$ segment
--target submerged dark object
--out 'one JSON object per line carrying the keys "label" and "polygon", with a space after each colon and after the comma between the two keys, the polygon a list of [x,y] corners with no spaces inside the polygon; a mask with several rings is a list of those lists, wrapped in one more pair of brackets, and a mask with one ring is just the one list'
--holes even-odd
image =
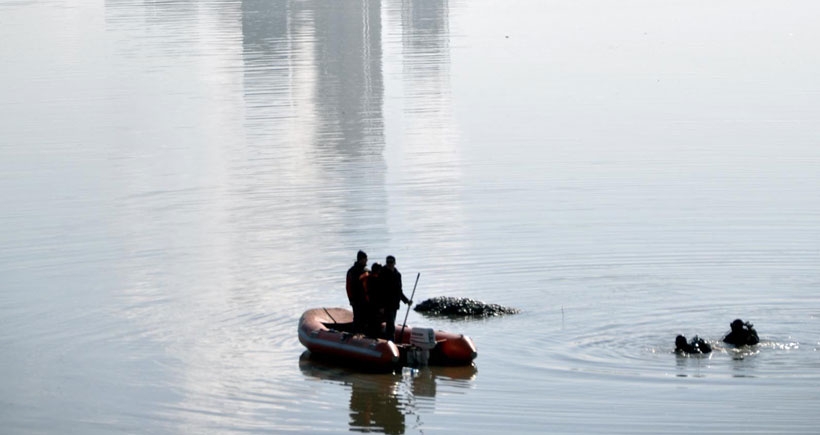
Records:
{"label": "submerged dark object", "polygon": [[682,335],[678,335],[676,338],[676,347],[675,352],[681,354],[707,354],[712,352],[711,346],[704,340],[695,335],[690,342],[687,343],[686,337]]}
{"label": "submerged dark object", "polygon": [[467,298],[445,297],[436,297],[423,301],[415,306],[414,310],[421,313],[429,315],[476,317],[489,317],[517,313],[521,310],[496,304],[489,304],[479,301]]}

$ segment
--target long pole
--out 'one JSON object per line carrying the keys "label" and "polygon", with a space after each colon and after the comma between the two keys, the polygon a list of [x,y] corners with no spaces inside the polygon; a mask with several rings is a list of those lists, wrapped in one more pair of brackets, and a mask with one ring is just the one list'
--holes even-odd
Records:
{"label": "long pole", "polygon": [[[399,338],[400,342],[403,338],[403,333],[405,329],[408,316],[409,316],[410,304],[408,304],[408,307]],[[411,296],[410,300],[412,301],[413,300],[416,289],[417,284],[420,276],[420,271],[417,275]]]}

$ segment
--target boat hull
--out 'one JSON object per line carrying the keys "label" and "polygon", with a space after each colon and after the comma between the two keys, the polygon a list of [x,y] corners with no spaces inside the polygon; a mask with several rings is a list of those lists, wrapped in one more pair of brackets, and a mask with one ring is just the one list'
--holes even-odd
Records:
{"label": "boat hull", "polygon": [[[396,325],[396,334],[393,341],[366,337],[362,334],[351,333],[353,316],[351,311],[343,308],[314,308],[306,311],[300,318],[298,328],[299,341],[309,350],[318,356],[343,363],[352,363],[363,368],[389,369],[401,366],[405,363],[406,350],[410,347],[410,339],[413,327]],[[447,366],[470,365],[477,355],[476,347],[470,338],[464,335],[442,331],[435,331],[436,346],[430,351],[429,364]]]}
{"label": "boat hull", "polygon": [[369,338],[361,334],[355,334],[348,332],[352,326],[352,312],[342,308],[319,308],[306,311],[299,320],[298,333],[300,342],[313,353],[328,358],[337,359],[344,362],[356,362],[366,367],[379,368],[387,368],[399,365],[400,355],[398,347],[392,342],[386,340]]}

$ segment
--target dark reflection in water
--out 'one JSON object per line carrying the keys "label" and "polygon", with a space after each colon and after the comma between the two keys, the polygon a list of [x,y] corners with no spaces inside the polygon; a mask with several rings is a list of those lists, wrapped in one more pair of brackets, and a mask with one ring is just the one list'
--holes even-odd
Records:
{"label": "dark reflection in water", "polygon": [[395,384],[387,382],[368,382],[360,380],[351,383],[350,409],[350,427],[352,431],[368,432],[375,427],[382,430],[388,434],[401,434],[405,432],[405,417],[400,408],[399,398],[395,393]]}
{"label": "dark reflection in water", "polygon": [[[312,357],[309,351],[305,351],[299,358],[299,368],[305,376],[319,379],[326,382],[342,384],[350,387],[350,431],[362,432],[381,431],[388,434],[401,434],[406,432],[406,416],[420,413],[418,408],[432,407],[437,383],[446,381],[463,388],[469,387],[478,372],[475,366],[457,367],[426,367],[419,369],[406,369],[400,374],[368,374],[332,365],[326,362]],[[417,420],[414,424],[419,426],[423,424]]]}

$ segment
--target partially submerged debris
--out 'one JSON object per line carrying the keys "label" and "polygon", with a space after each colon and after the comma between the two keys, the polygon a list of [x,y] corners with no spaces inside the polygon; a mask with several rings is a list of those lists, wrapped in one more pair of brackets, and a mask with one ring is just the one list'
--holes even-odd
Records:
{"label": "partially submerged debris", "polygon": [[454,316],[471,317],[488,317],[519,313],[520,310],[495,304],[489,304],[468,298],[446,297],[435,297],[424,301],[418,304],[414,308],[415,311],[428,315]]}

